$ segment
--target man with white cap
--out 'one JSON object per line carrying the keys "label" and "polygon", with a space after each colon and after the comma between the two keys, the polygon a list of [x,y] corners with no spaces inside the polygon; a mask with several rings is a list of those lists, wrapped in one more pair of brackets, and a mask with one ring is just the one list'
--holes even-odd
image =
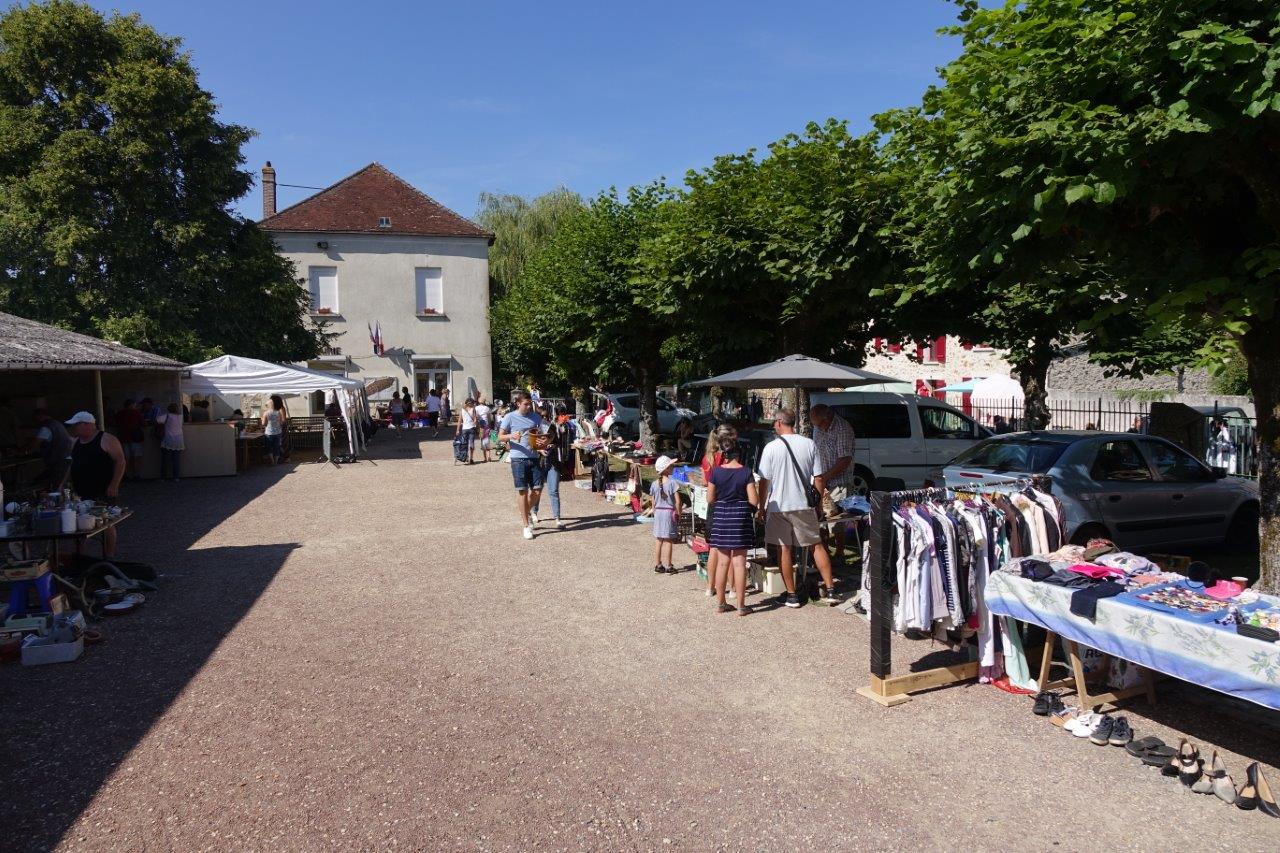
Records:
{"label": "man with white cap", "polygon": [[[116,503],[120,485],[126,469],[126,459],[122,445],[116,437],[98,428],[95,416],[88,411],[80,411],[64,422],[76,440],[71,452],[71,481],[73,489],[80,497],[104,504]],[[109,557],[114,555],[116,548],[116,532],[114,526],[104,533],[104,554]]]}

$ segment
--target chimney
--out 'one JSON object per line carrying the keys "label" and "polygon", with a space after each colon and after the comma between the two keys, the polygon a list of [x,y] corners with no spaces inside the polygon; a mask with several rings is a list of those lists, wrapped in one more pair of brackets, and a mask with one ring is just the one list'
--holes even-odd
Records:
{"label": "chimney", "polygon": [[263,220],[275,215],[277,211],[276,202],[276,173],[269,160],[262,169]]}

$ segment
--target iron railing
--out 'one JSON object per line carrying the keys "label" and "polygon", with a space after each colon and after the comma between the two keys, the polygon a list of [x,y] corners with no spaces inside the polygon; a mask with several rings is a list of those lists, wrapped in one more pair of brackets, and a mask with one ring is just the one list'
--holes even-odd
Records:
{"label": "iron railing", "polygon": [[[1229,474],[1256,478],[1258,464],[1256,419],[1242,413],[1238,407],[1214,403],[1212,408],[1202,405],[1195,408],[1205,410],[1205,462],[1211,466],[1225,468]],[[1096,430],[1114,432],[1147,432],[1150,418],[1150,402],[1135,400],[1119,400],[1099,398],[1096,402],[1074,401],[1067,403],[1049,403],[1050,430]],[[975,400],[965,404],[965,410],[983,426],[997,433],[1018,431],[1024,428],[1024,404],[1021,398]],[[1226,426],[1226,437],[1213,425],[1220,421]]]}

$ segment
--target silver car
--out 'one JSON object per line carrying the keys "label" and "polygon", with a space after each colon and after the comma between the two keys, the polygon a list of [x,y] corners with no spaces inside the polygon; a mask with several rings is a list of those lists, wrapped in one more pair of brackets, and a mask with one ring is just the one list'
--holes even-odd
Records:
{"label": "silver car", "polygon": [[[612,429],[616,434],[629,438],[639,437],[640,405],[638,392],[622,392],[603,394],[612,404],[615,418]],[[687,419],[692,423],[698,418],[698,413],[677,406],[661,396],[657,396],[657,417],[659,434],[673,435],[680,420]]]}
{"label": "silver car", "polygon": [[1029,474],[1048,474],[1052,479],[1052,493],[1063,502],[1069,540],[1080,545],[1092,537],[1108,538],[1124,549],[1150,549],[1225,541],[1239,549],[1257,548],[1260,495],[1256,482],[1222,475],[1166,439],[1139,434],[1090,431],[1019,432],[986,439],[960,454],[943,470],[946,484],[961,489],[966,484],[1016,479]]}

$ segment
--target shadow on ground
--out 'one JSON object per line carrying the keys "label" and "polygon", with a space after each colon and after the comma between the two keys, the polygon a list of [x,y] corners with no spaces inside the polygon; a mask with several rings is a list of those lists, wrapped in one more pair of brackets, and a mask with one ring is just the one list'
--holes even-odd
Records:
{"label": "shadow on ground", "polygon": [[126,484],[121,498],[136,514],[121,531],[120,558],[151,562],[162,575],[160,586],[140,611],[100,622],[107,642],[89,649],[76,663],[27,668],[13,663],[0,668],[0,817],[5,850],[54,848],[76,818],[254,604],[298,545],[294,543],[192,548],[201,538],[292,471],[292,464],[271,468],[254,468],[236,478]]}

